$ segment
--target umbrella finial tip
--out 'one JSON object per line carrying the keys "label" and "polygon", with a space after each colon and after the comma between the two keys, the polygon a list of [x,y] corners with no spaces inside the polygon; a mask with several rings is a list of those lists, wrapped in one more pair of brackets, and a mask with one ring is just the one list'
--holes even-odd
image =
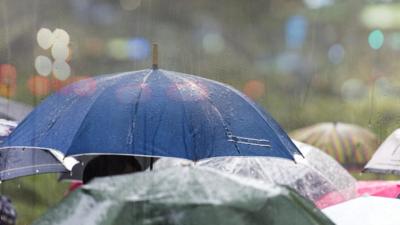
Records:
{"label": "umbrella finial tip", "polygon": [[153,42],[152,49],[152,69],[154,70],[158,69],[158,44],[154,43]]}

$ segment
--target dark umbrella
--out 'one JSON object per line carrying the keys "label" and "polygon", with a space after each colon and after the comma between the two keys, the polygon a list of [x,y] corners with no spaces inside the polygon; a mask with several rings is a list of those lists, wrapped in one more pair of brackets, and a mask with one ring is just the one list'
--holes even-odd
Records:
{"label": "dark umbrella", "polygon": [[15,130],[4,143],[2,147],[28,146],[43,149],[56,149],[65,156],[72,156],[92,154],[110,154],[184,158],[192,160],[221,156],[271,156],[292,159],[294,154],[299,154],[298,150],[278,124],[252,101],[243,94],[229,86],[215,81],[191,75],[157,69],[156,65],[152,69],[101,76],[81,81],[68,86],[44,100]]}
{"label": "dark umbrella", "polygon": [[[9,148],[9,149],[0,149],[0,180],[6,180],[28,175],[34,174],[56,172],[69,172],[77,162],[76,160],[71,157],[64,158],[61,154],[56,151],[48,150],[43,150],[31,148]],[[13,121],[9,121],[0,119],[0,142],[14,129],[17,123]]]}
{"label": "dark umbrella", "polygon": [[51,209],[42,217],[33,224],[38,225],[97,224],[106,225],[117,224],[160,225],[184,224],[189,225],[201,224],[218,225],[242,225],[253,224],[286,225],[293,224],[300,225],[331,224],[333,223],[309,202],[287,188],[275,186],[266,186],[255,180],[247,179],[221,173],[214,170],[187,167],[185,168],[172,168],[160,171],[136,173],[132,175],[126,175],[103,178],[98,178],[74,192],[57,206]]}

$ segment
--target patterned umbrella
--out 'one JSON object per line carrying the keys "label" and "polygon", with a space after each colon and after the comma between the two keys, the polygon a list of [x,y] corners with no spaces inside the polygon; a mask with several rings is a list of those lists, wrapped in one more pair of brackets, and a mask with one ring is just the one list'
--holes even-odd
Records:
{"label": "patterned umbrella", "polygon": [[369,130],[353,124],[337,123],[327,122],[325,123],[320,123],[293,131],[290,135],[292,138],[308,144],[313,145],[323,150],[333,157],[347,169],[352,170],[361,170],[365,164],[372,156],[378,145],[377,137]]}

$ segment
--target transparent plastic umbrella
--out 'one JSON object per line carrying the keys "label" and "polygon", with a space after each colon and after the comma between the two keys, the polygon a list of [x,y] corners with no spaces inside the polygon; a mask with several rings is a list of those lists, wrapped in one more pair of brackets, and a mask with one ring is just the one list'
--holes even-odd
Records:
{"label": "transparent plastic umbrella", "polygon": [[153,170],[161,170],[173,166],[192,165],[212,168],[232,174],[259,179],[269,183],[275,183],[289,186],[305,197],[313,201],[317,206],[321,208],[356,197],[356,181],[352,176],[331,157],[316,148],[306,144],[294,141],[297,146],[305,157],[304,159],[299,158],[296,163],[283,159],[267,157],[221,157],[198,161],[196,163],[186,160],[167,158],[160,159],[154,163]]}
{"label": "transparent plastic umbrella", "polygon": [[98,178],[72,193],[58,205],[52,208],[42,217],[37,220],[33,225],[48,225],[55,224],[60,225],[81,224],[100,225],[123,224],[148,225],[196,225],[200,224],[215,225],[311,225],[329,225],[333,223],[317,209],[313,206],[311,202],[303,198],[290,189],[273,185],[268,185],[253,179],[239,179],[235,176],[212,169],[195,167],[177,167],[158,171],[152,171],[142,172],[126,175]]}
{"label": "transparent plastic umbrella", "polygon": [[[52,150],[45,150],[34,148],[10,148],[8,149],[0,149],[0,181],[12,179],[23,176],[33,175],[34,174],[51,173],[68,172],[79,162],[72,157],[63,157],[59,152]],[[17,122],[3,119],[0,119],[0,143],[10,134],[17,125]]]}

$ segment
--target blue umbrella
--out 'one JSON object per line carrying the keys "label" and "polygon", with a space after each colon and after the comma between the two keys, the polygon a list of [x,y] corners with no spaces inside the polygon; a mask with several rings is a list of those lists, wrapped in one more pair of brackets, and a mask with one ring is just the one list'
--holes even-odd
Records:
{"label": "blue umbrella", "polygon": [[205,158],[223,156],[272,156],[293,159],[293,154],[300,154],[287,135],[271,117],[242,93],[227,85],[211,80],[191,75],[157,69],[158,68],[100,76],[74,83],[47,98],[28,115],[2,145],[3,148],[14,146],[24,147],[26,146],[59,151],[65,156],[72,156],[92,154],[110,154],[184,158],[196,161]]}

